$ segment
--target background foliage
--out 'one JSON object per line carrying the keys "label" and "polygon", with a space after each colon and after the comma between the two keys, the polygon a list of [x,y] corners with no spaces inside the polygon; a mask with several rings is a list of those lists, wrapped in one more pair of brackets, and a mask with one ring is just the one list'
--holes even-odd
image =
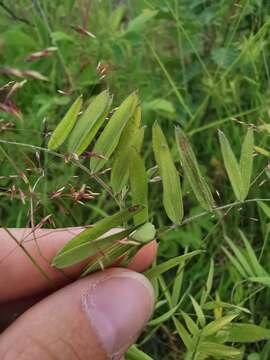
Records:
{"label": "background foliage", "polygon": [[[267,202],[269,195],[269,81],[269,2],[261,0],[179,0],[110,1],[88,0],[65,0],[57,1],[21,0],[20,2],[0,1],[0,50],[1,68],[0,87],[11,80],[27,81],[12,98],[20,117],[1,111],[0,124],[0,140],[18,142],[43,147],[47,144],[48,136],[78,95],[82,93],[85,101],[108,87],[114,96],[113,107],[118,106],[133,90],[138,89],[142,107],[142,124],[146,126],[143,152],[148,170],[155,165],[151,141],[151,128],[155,120],[162,126],[181,177],[185,217],[183,224],[160,237],[158,262],[163,262],[188,250],[207,250],[187,262],[184,270],[178,274],[171,272],[155,280],[159,291],[156,314],[138,344],[155,359],[168,359],[241,358],[243,353],[250,359],[269,359],[270,343],[261,339],[270,339],[269,332],[262,333],[262,328],[270,328],[269,305],[269,208]],[[79,193],[85,183],[94,192],[100,192],[100,188],[81,170],[43,152],[20,146],[1,143],[0,156],[0,212],[1,226],[16,227],[37,224],[47,216],[52,215],[43,226],[72,226],[90,224],[115,211],[117,205],[104,193],[87,200],[87,188]],[[244,137],[249,127],[254,128],[255,140],[252,186],[247,201],[230,206],[236,200],[226,172],[218,139],[217,129],[223,129],[238,159]],[[207,180],[217,205],[222,208],[217,215],[204,211],[193,194],[180,166],[174,134],[175,125],[181,127],[189,137],[203,174]],[[150,173],[150,219],[159,227],[170,225],[162,204],[160,183],[155,173]],[[27,61],[29,54],[54,46],[58,50],[35,61]],[[18,80],[12,69],[35,71],[39,74],[22,74],[22,79]],[[215,319],[224,319],[209,330],[206,324]],[[90,31],[95,37],[79,33],[78,26]],[[31,194],[22,173],[26,173],[33,190]],[[227,327],[236,321],[246,327]],[[55,193],[64,187],[62,197],[54,197]],[[252,324],[261,325],[260,329],[248,328]],[[241,341],[248,331],[252,338]],[[254,199],[264,199],[259,205]],[[235,310],[241,312],[235,319]],[[1,91],[0,102],[5,100]]]}

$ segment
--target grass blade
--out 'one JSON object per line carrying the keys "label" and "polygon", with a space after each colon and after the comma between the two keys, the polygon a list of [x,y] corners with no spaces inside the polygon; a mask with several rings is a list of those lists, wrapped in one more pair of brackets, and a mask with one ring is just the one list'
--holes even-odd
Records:
{"label": "grass blade", "polygon": [[189,315],[183,311],[181,311],[182,316],[189,331],[193,336],[196,336],[198,334],[199,330],[198,326],[197,325]]}
{"label": "grass blade", "polygon": [[211,193],[207,183],[201,174],[197,161],[196,157],[186,135],[184,133],[178,126],[175,130],[175,134],[181,163],[185,174],[196,197],[198,201],[203,208],[207,210],[211,210],[214,206],[214,200]]}
{"label": "grass blade", "polygon": [[250,261],[247,259],[246,258],[242,251],[238,248],[228,236],[225,236],[225,239],[231,248],[234,253],[235,256],[241,265],[242,267],[248,275],[249,276],[254,276],[254,274],[253,270],[250,265]]}
{"label": "grass blade", "polygon": [[160,127],[157,122],[153,126],[153,146],[155,158],[159,168],[160,174],[162,179],[163,189],[163,204],[166,212],[171,221],[176,224],[180,224],[182,220],[183,216],[183,208],[181,188],[180,184],[180,180],[176,169],[173,161],[171,155],[166,139]]}
{"label": "grass blade", "polygon": [[203,355],[207,355],[207,357],[221,359],[235,359],[239,360],[242,359],[242,354],[241,350],[238,349],[233,347],[221,344],[219,344],[216,342],[210,342],[202,341],[204,342],[200,342],[198,346],[197,351]]}
{"label": "grass blade", "polygon": [[51,150],[55,150],[61,145],[62,145],[70,133],[74,126],[78,116],[80,110],[82,105],[82,98],[80,95],[75,101],[72,105],[67,112],[64,117],[53,132],[50,138],[48,145],[48,149]]}
{"label": "grass blade", "polygon": [[270,276],[266,276],[262,277],[250,277],[248,280],[252,282],[258,283],[267,287],[270,287]]}
{"label": "grass blade", "polygon": [[270,219],[270,207],[262,201],[257,201],[257,203],[267,217]]}
{"label": "grass blade", "polygon": [[245,323],[233,323],[230,328],[228,341],[231,342],[247,343],[251,343],[270,339],[270,330],[253,324]]}
{"label": "grass blade", "polygon": [[173,316],[177,309],[178,309],[179,305],[176,305],[171,309],[164,313],[160,316],[156,318],[152,319],[154,320],[149,321],[148,325],[151,326],[155,326],[163,324],[164,322],[168,320]]}
{"label": "grass blade", "polygon": [[154,360],[154,359],[142,351],[138,349],[136,345],[132,345],[128,350],[125,356],[125,359],[128,360]]}
{"label": "grass blade", "polygon": [[178,319],[174,318],[174,324],[179,336],[183,342],[186,348],[190,351],[192,351],[194,345],[191,337],[185,328]]}
{"label": "grass blade", "polygon": [[240,161],[240,168],[243,184],[244,192],[243,196],[244,200],[248,194],[250,186],[251,179],[253,166],[253,156],[254,140],[253,131],[252,129],[248,129],[247,133],[244,140],[242,147]]}
{"label": "grass blade", "polygon": [[203,252],[199,250],[197,250],[192,252],[176,257],[171,259],[158,265],[153,267],[145,272],[144,275],[148,277],[148,279],[152,280],[152,279],[156,278],[165,272],[179,265],[184,263],[184,262],[201,253]]}
{"label": "grass blade", "polygon": [[223,247],[221,247],[224,252],[232,264],[237,270],[239,273],[244,279],[247,278],[248,275],[247,274],[238,261],[226,248],[222,246]]}
{"label": "grass blade", "polygon": [[99,137],[92,151],[106,158],[103,160],[95,158],[91,158],[90,163],[90,168],[93,173],[99,171],[110,157],[116,148],[119,142],[121,135],[131,116],[133,116],[135,110],[138,104],[138,97],[136,92],[134,92],[125,100],[115,112]]}
{"label": "grass blade", "polygon": [[104,121],[108,111],[111,104],[112,99],[107,89],[98,95],[92,100],[90,104],[86,110],[79,119],[74,129],[71,134],[68,145],[68,151],[72,153],[79,155],[87,148],[95,136],[98,130],[101,126]]}
{"label": "grass blade", "polygon": [[265,276],[269,275],[267,273],[260,264],[253,249],[248,240],[242,231],[239,228],[239,232],[242,239],[246,248],[247,254],[249,258],[249,261],[253,270],[254,274],[259,277],[261,276]]}
{"label": "grass blade", "polygon": [[244,188],[242,180],[242,177],[239,165],[232,150],[229,142],[226,137],[224,133],[219,130],[219,139],[224,162],[226,170],[236,197],[239,201],[243,201],[244,199]]}
{"label": "grass blade", "polygon": [[203,330],[202,334],[207,337],[208,336],[215,335],[216,333],[227,325],[231,323],[234,318],[238,316],[238,314],[230,314],[232,315],[228,315],[221,318],[213,321],[206,325]]}
{"label": "grass blade", "polygon": [[190,297],[192,304],[197,316],[199,322],[202,327],[204,327],[206,322],[205,319],[205,317],[203,311],[201,307],[195,299],[190,295],[189,297]]}

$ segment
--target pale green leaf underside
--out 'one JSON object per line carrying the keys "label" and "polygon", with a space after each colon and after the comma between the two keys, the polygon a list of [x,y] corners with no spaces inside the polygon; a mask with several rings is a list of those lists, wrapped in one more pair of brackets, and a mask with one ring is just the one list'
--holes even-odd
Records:
{"label": "pale green leaf underside", "polygon": [[214,200],[211,193],[207,183],[201,174],[197,161],[196,157],[190,144],[185,134],[180,128],[176,128],[175,131],[176,140],[179,152],[181,162],[184,172],[187,177],[189,183],[197,199],[203,208],[207,210],[211,210],[214,206]]}
{"label": "pale green leaf underside", "polygon": [[82,98],[80,95],[75,101],[72,105],[67,112],[64,117],[53,132],[50,139],[48,144],[48,148],[51,150],[55,150],[60,146],[61,146],[66,139],[69,135],[74,126],[78,116],[80,110],[82,105]]}
{"label": "pale green leaf underside", "polygon": [[145,207],[142,211],[134,216],[134,221],[136,225],[142,224],[148,220],[148,180],[146,171],[143,159],[141,157],[138,153],[136,149],[130,148],[129,168],[130,180],[130,184],[132,200],[132,204],[140,204]]}
{"label": "pale green leaf underside", "polygon": [[92,100],[90,104],[86,110],[79,119],[69,138],[68,149],[69,153],[75,153],[79,155],[87,148],[95,136],[97,132],[103,123],[108,112],[111,104],[112,99],[107,89],[98,95]]}
{"label": "pale green leaf underside", "polygon": [[180,224],[182,220],[183,216],[183,208],[181,188],[180,184],[180,180],[176,169],[173,161],[171,155],[166,139],[159,125],[155,123],[152,130],[153,134],[153,146],[155,158],[158,165],[160,174],[162,179],[163,191],[163,204],[166,212],[171,221],[176,224]]}
{"label": "pale green leaf underside", "polygon": [[120,139],[122,133],[130,118],[133,114],[138,104],[138,97],[136,92],[134,92],[125,100],[115,112],[112,116],[105,128],[99,137],[94,147],[93,152],[103,156],[106,159],[91,158],[90,163],[90,168],[93,173],[99,171],[110,157],[116,148]]}
{"label": "pale green leaf underside", "polygon": [[249,191],[251,180],[253,165],[253,156],[254,140],[253,131],[252,129],[248,129],[247,133],[244,140],[241,151],[240,164],[240,169],[243,183],[244,193],[244,199],[247,196]]}
{"label": "pale green leaf underside", "polygon": [[242,179],[241,170],[240,172],[240,167],[232,150],[230,144],[225,135],[223,132],[219,131],[219,139],[225,167],[232,186],[234,192],[236,197],[238,201],[243,201],[245,197],[245,191]]}

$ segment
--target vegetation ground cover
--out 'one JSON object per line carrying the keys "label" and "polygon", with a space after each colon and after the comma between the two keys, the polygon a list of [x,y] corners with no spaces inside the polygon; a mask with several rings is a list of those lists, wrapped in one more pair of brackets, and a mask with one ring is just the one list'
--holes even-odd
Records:
{"label": "vegetation ground cover", "polygon": [[[7,98],[8,88],[0,88],[1,117],[0,122],[0,211],[1,227],[22,227],[40,224],[45,227],[81,226],[94,223],[106,216],[115,213],[123,204],[115,202],[86,171],[45,150],[52,132],[76,98],[82,94],[85,107],[97,95],[108,88],[113,96],[112,109],[120,105],[134,90],[138,91],[142,112],[141,126],[145,126],[142,153],[147,171],[149,194],[149,218],[159,230],[159,250],[157,264],[163,264],[187,252],[202,250],[200,254],[180,263],[178,270],[172,269],[155,277],[157,297],[156,313],[138,343],[138,347],[154,359],[238,359],[244,357],[250,359],[269,359],[269,319],[269,192],[269,43],[269,2],[261,0],[225,0],[217,1],[197,0],[97,1],[56,1],[23,0],[17,3],[9,1],[0,2],[0,25],[1,87],[11,81],[24,82]],[[162,183],[156,165],[163,166],[153,150],[152,131],[157,121],[167,140],[171,155],[181,180],[184,218],[180,225],[169,216],[162,198]],[[179,146],[175,138],[175,127],[183,129],[197,159],[200,176],[193,183],[194,173],[188,174],[185,167],[185,158],[179,158]],[[215,210],[206,209],[196,190],[204,187],[199,178],[205,179],[215,203]],[[255,135],[252,150],[253,167],[250,182],[248,168],[250,157],[240,155],[247,136],[251,131]],[[134,347],[129,354],[130,358],[147,358]],[[90,155],[86,153],[79,163],[88,168]],[[110,185],[110,172],[101,175],[101,180]],[[240,182],[248,182],[248,189],[241,190]],[[49,48],[38,58],[32,55]],[[94,139],[101,134],[100,129]]]}

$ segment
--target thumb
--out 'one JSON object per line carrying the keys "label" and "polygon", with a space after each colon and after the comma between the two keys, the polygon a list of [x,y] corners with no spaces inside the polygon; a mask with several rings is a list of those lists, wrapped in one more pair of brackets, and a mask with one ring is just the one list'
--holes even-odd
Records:
{"label": "thumb", "polygon": [[49,296],[31,308],[15,321],[0,337],[0,358],[13,360],[21,357],[25,359],[37,359],[44,360],[49,358],[70,360],[77,359],[120,359],[125,352],[136,340],[152,313],[154,301],[153,290],[148,280],[142,275],[126,269],[115,268],[94,274],[86,278],[79,280]]}

